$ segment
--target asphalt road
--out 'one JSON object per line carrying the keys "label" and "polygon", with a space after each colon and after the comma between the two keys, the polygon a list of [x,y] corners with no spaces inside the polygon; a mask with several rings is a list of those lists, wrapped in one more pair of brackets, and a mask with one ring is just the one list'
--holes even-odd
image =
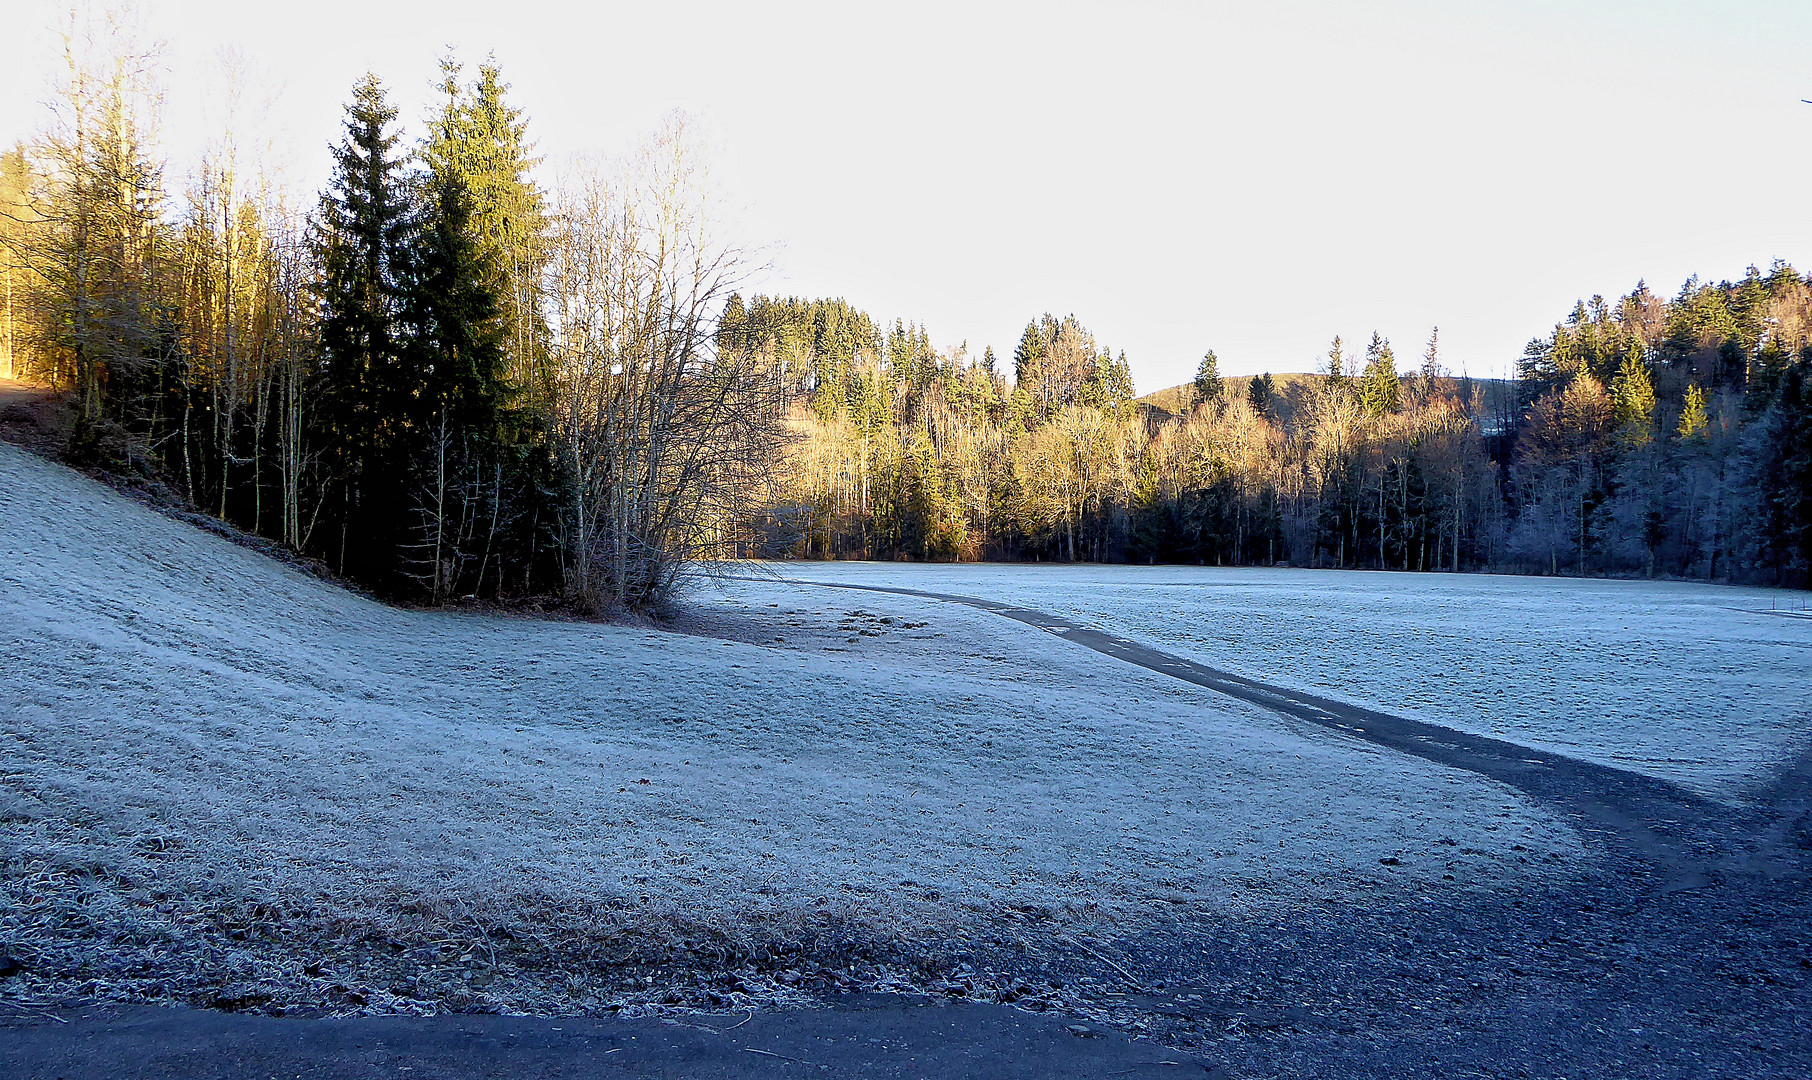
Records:
{"label": "asphalt road", "polygon": [[0,1076],[24,1080],[453,1080],[552,1078],[826,1078],[1019,1080],[1115,1077],[1199,1079],[1217,1074],[1195,1057],[1106,1030],[998,1006],[862,995],[835,1000],[825,1009],[666,1020],[551,1019],[472,1015],[295,1019],[144,1007],[98,1008],[0,1018]]}

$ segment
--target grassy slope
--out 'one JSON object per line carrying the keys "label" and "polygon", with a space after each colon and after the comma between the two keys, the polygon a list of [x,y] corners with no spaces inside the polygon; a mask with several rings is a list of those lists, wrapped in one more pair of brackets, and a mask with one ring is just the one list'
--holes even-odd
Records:
{"label": "grassy slope", "polygon": [[627,627],[392,609],[347,592],[135,503],[66,469],[0,444],[0,654],[9,658],[0,703],[0,948],[25,962],[26,974],[0,982],[0,997],[36,999],[65,993],[211,1004],[310,1003],[332,1007],[596,1009],[643,994],[628,982],[643,962],[689,971],[739,969],[750,993],[785,994],[778,970],[869,957],[933,954],[967,935],[1041,936],[1060,926],[1133,929],[1154,910],[1346,896],[1377,883],[1379,853],[1430,854],[1390,876],[1440,878],[1436,837],[1465,837],[1481,854],[1459,872],[1486,884],[1513,864],[1512,842],[1569,849],[1569,834],[1507,792],[1427,765],[1363,752],[1338,739],[1292,732],[1268,715],[1054,641],[1038,631],[930,601],[876,599],[765,583],[697,598],[740,642]]}

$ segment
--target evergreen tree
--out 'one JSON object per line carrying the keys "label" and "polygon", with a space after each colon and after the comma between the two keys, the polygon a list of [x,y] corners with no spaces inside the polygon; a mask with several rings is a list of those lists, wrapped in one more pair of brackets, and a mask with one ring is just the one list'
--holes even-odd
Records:
{"label": "evergreen tree", "polygon": [[1431,329],[1430,339],[1425,350],[1419,375],[1420,383],[1419,389],[1424,397],[1433,392],[1436,382],[1444,373],[1439,357],[1438,346],[1438,327]]}
{"label": "evergreen tree", "polygon": [[1770,333],[1762,343],[1753,361],[1745,395],[1745,404],[1752,415],[1761,411],[1777,396],[1780,378],[1792,361],[1789,344],[1780,333]]}
{"label": "evergreen tree", "polygon": [[473,199],[456,177],[429,179],[420,222],[403,280],[403,323],[407,330],[405,370],[414,386],[412,423],[420,428],[445,411],[463,431],[484,438],[494,437],[500,427],[506,392],[503,380],[507,332],[494,256],[472,233]]}
{"label": "evergreen tree", "polygon": [[[1517,364],[1518,407],[1526,409],[1559,385],[1561,374],[1554,358],[1554,349],[1550,343],[1538,338],[1529,340]],[[1558,341],[1564,332],[1563,328],[1556,326],[1552,340]]]}
{"label": "evergreen tree", "polygon": [[1646,444],[1652,437],[1652,421],[1656,398],[1641,347],[1638,343],[1627,351],[1612,385],[1612,395],[1616,412],[1616,423],[1630,441],[1638,445]]}
{"label": "evergreen tree", "polygon": [[1123,350],[1114,359],[1107,359],[1107,351],[1103,349],[1103,359],[1098,369],[1103,389],[1103,404],[1108,411],[1117,414],[1125,412],[1135,400],[1136,395],[1128,361]]}
{"label": "evergreen tree", "polygon": [[1044,358],[1046,342],[1038,322],[1034,321],[1027,324],[1014,351],[1015,384],[1027,387],[1037,377]]}
{"label": "evergreen tree", "polygon": [[405,301],[403,282],[414,232],[407,182],[397,150],[398,135],[388,129],[397,116],[375,74],[358,82],[346,115],[344,140],[333,151],[333,172],[319,206],[320,346],[325,361],[321,433],[337,488],[335,503],[339,527],[329,555],[341,572],[376,579],[394,570],[394,551],[398,538],[405,428],[414,399],[400,323]]}
{"label": "evergreen tree", "polygon": [[1215,352],[1210,350],[1202,357],[1194,378],[1194,397],[1197,404],[1208,402],[1219,403],[1224,399],[1225,390],[1223,380],[1218,371],[1218,361]]}
{"label": "evergreen tree", "polygon": [[1326,375],[1330,383],[1337,386],[1343,384],[1347,376],[1347,365],[1343,350],[1342,339],[1337,335],[1332,341],[1329,351],[1326,357]]}
{"label": "evergreen tree", "polygon": [[907,387],[916,387],[922,378],[921,359],[915,325],[910,326],[897,317],[887,335],[885,343],[885,361]]}
{"label": "evergreen tree", "polygon": [[1679,437],[1684,440],[1693,440],[1703,436],[1708,428],[1709,420],[1705,394],[1697,384],[1689,384],[1684,395],[1682,412],[1676,431]]}
{"label": "evergreen tree", "polygon": [[1252,379],[1247,388],[1248,401],[1254,413],[1263,418],[1270,419],[1273,411],[1274,384],[1270,373],[1266,372]]}
{"label": "evergreen tree", "polygon": [[459,84],[460,64],[448,57],[441,62],[443,101],[431,121],[421,157],[438,184],[458,183],[470,207],[465,227],[485,252],[491,288],[498,298],[506,329],[507,376],[521,390],[539,397],[547,335],[542,315],[541,286],[549,226],[544,197],[530,176],[537,162],[521,111],[506,103],[507,87],[494,60],[480,64],[477,78],[466,87]]}
{"label": "evergreen tree", "polygon": [[1376,417],[1398,411],[1401,406],[1401,386],[1393,355],[1388,342],[1375,332],[1367,350],[1367,364],[1360,381],[1359,391],[1361,404],[1369,415]]}
{"label": "evergreen tree", "polygon": [[1778,582],[1803,587],[1812,582],[1812,387],[1808,387],[1808,365],[1802,361],[1792,365],[1782,374],[1778,396],[1763,418],[1756,475],[1762,518],[1758,528],[1763,565],[1772,564]]}
{"label": "evergreen tree", "polygon": [[511,468],[507,479],[500,451],[509,429],[509,387],[504,378],[508,327],[497,290],[502,283],[492,252],[472,232],[472,199],[459,181],[451,176],[427,178],[420,226],[404,275],[402,323],[406,331],[403,370],[413,386],[405,447],[413,486],[403,494],[409,511],[402,568],[434,601],[445,599],[456,586],[478,592],[484,585],[482,564],[474,581],[466,579],[469,566],[498,547],[497,524],[517,477]]}
{"label": "evergreen tree", "polygon": [[747,349],[750,344],[749,314],[741,295],[733,291],[719,319],[716,338],[718,347],[726,351]]}

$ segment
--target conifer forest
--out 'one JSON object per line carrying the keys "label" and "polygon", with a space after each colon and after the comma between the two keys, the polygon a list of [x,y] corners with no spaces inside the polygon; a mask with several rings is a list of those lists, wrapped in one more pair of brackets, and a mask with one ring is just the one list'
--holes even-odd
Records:
{"label": "conifer forest", "polygon": [[1812,278],[1781,262],[1729,280],[1585,299],[1529,344],[1511,381],[1469,379],[1446,364],[1437,334],[1401,360],[1388,340],[1340,341],[1297,373],[1225,378],[1208,346],[1193,384],[1139,398],[1126,359],[1075,315],[1029,313],[1022,337],[1001,352],[933,341],[930,330],[831,299],[744,295],[740,253],[712,231],[684,122],[672,120],[623,165],[549,171],[497,65],[442,61],[440,103],[425,117],[401,117],[374,76],[350,88],[327,187],[311,199],[286,198],[230,129],[180,179],[154,142],[156,101],[142,56],[122,47],[74,58],[41,138],[6,151],[0,182],[6,361],[14,377],[71,391],[78,413],[66,457],[90,467],[156,481],[191,507],[304,554],[384,595],[421,601],[548,596],[598,610],[662,606],[687,567],[725,558],[1114,561],[1668,577],[1806,585],[1812,556]]}

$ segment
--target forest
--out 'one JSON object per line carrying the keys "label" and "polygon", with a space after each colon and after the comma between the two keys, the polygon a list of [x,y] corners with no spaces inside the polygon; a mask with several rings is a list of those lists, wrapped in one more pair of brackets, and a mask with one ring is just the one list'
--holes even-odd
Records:
{"label": "forest", "polygon": [[0,237],[6,292],[5,369],[23,381],[69,391],[77,409],[65,457],[76,465],[157,483],[183,503],[286,546],[385,596],[434,603],[462,597],[555,596],[590,611],[661,606],[686,566],[722,550],[735,522],[749,520],[785,434],[772,378],[714,350],[712,331],[738,269],[736,252],[711,234],[693,143],[676,117],[620,163],[576,165],[544,189],[526,124],[496,66],[441,61],[440,99],[411,141],[379,80],[369,75],[352,88],[327,187],[310,203],[286,199],[229,124],[181,184],[172,184],[151,134],[157,130],[156,57],[106,20],[71,25],[67,71],[41,138],[7,152],[0,176]]}
{"label": "forest", "polygon": [[1334,340],[1312,372],[1232,379],[1209,351],[1190,386],[1138,399],[1127,362],[1073,315],[1032,317],[1009,357],[934,344],[924,326],[876,319],[841,300],[741,295],[739,253],[712,230],[684,121],[675,118],[620,165],[567,167],[551,180],[497,65],[441,61],[441,98],[411,137],[375,76],[352,87],[327,187],[310,200],[285,197],[230,125],[179,181],[159,156],[153,58],[126,40],[71,28],[68,71],[40,137],[0,158],[0,249],[6,286],[4,365],[20,379],[69,391],[77,409],[66,457],[77,465],[154,480],[186,504],[277,542],[385,595],[431,603],[466,597],[557,597],[586,610],[662,607],[687,568],[738,557],[1114,561],[1682,577],[1805,585],[1812,565],[1812,280],[1780,261],[1730,282],[1687,281],[1670,300],[1640,284],[1618,300],[1584,300],[1522,354],[1513,387],[1448,371],[1435,333],[1408,366],[1378,334],[1362,345]]}
{"label": "forest", "polygon": [[1732,282],[1687,281],[1670,301],[1639,285],[1619,301],[1584,300],[1521,356],[1513,388],[1455,376],[1444,367],[1434,332],[1415,367],[1401,372],[1390,343],[1376,335],[1360,350],[1335,339],[1313,374],[1230,380],[1207,352],[1193,384],[1135,401],[1124,363],[1071,316],[1030,321],[1014,351],[1010,378],[993,355],[934,349],[922,329],[896,323],[884,333],[869,316],[838,301],[733,297],[717,329],[720,350],[756,352],[787,379],[788,420],[797,437],[783,477],[800,557],[1177,561],[1213,564],[1665,576],[1803,583],[1812,560],[1812,412],[1806,399],[1812,282],[1780,262]]}

